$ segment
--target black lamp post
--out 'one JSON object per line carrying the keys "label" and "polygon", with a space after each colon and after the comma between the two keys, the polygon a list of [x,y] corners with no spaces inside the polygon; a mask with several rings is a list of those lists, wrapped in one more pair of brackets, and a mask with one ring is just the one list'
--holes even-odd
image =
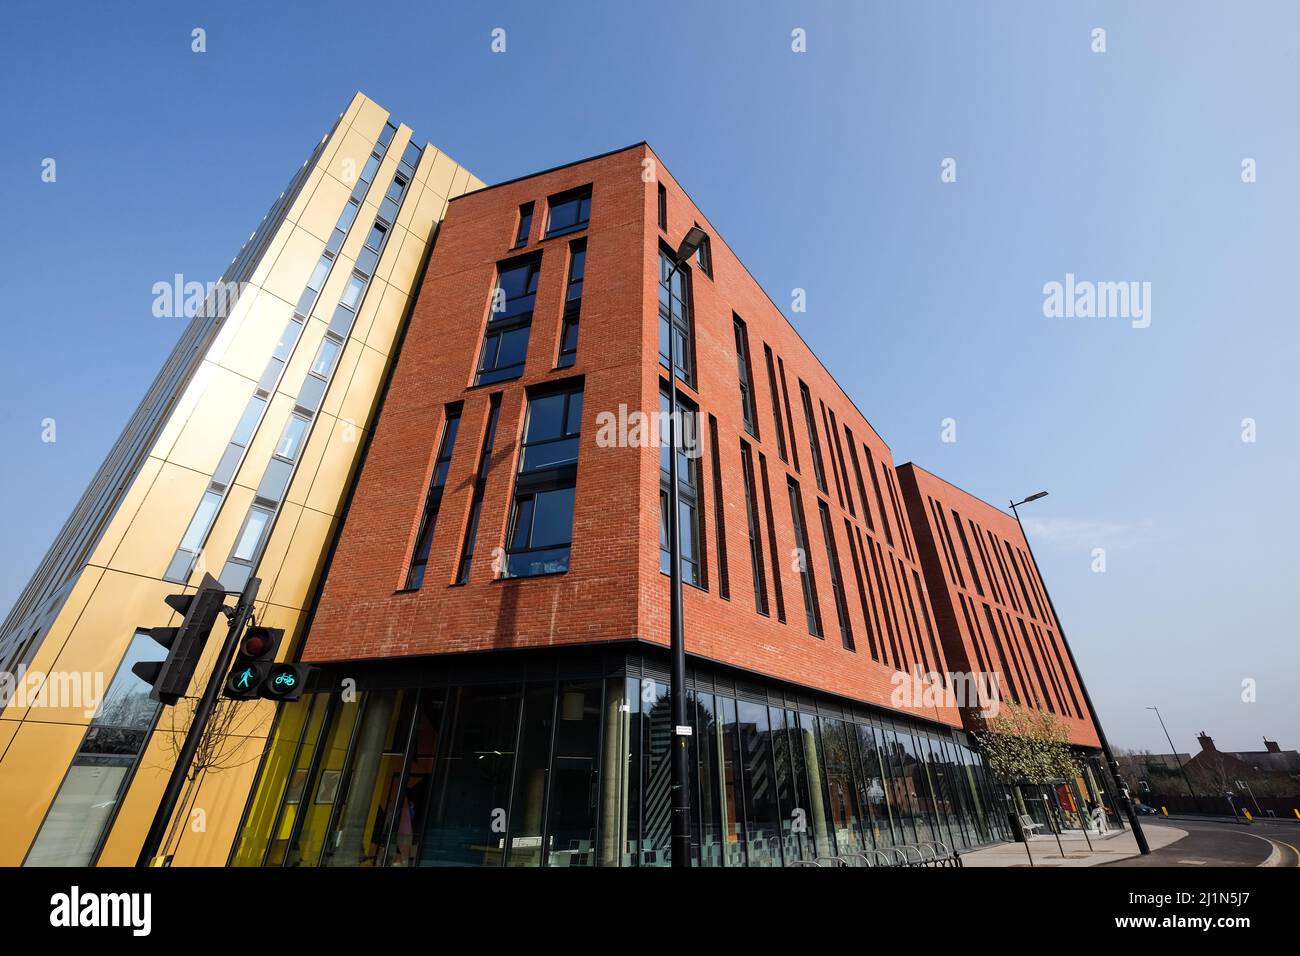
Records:
{"label": "black lamp post", "polygon": [[[1049,606],[1056,621],[1061,640],[1082,692],[1085,704],[1092,717],[1099,741],[1140,852],[1144,855],[1150,853],[1150,848],[1126,788],[1121,784],[1120,769],[1103,730],[1097,711],[1093,704],[1081,671],[1066,636],[1064,628],[1045,581],[1042,581],[1044,592],[1048,598]],[[1043,491],[1029,496],[1019,502],[1011,501],[1010,506],[1026,542],[1030,556],[1037,568],[1037,562],[1017,510],[1018,506],[1046,497],[1049,492]]]}
{"label": "black lamp post", "polygon": [[699,226],[693,226],[681,242],[668,275],[669,399],[669,522],[670,579],[671,715],[673,726],[670,772],[672,820],[671,839],[671,861],[673,867],[690,867],[691,861],[689,778],[689,739],[692,729],[687,714],[685,681],[686,677],[684,641],[682,621],[682,590],[678,472],[678,417],[676,331],[672,310],[672,283],[677,272],[697,251],[708,236]]}
{"label": "black lamp post", "polygon": [[1145,709],[1153,710],[1156,714],[1161,725],[1174,757],[1178,764],[1189,793],[1193,803],[1193,812],[1198,806],[1195,793],[1180,756],[1178,754],[1166,726],[1160,713],[1157,706],[1150,706]]}

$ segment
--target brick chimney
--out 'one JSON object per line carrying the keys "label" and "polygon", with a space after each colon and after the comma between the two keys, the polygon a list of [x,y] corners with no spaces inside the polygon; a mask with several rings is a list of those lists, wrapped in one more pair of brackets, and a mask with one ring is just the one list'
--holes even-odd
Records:
{"label": "brick chimney", "polygon": [[1198,734],[1198,739],[1203,751],[1213,753],[1217,752],[1212,738],[1203,731]]}

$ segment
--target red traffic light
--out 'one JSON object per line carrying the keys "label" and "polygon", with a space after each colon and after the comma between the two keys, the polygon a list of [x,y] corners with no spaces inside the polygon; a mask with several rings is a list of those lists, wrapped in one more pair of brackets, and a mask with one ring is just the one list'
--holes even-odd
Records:
{"label": "red traffic light", "polygon": [[277,647],[278,641],[272,633],[270,629],[262,627],[252,627],[246,633],[241,643],[240,654],[258,661],[274,654]]}

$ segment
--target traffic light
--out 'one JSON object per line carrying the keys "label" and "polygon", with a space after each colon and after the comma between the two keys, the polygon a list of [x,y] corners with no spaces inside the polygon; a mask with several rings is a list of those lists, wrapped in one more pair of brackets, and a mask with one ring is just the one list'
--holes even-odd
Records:
{"label": "traffic light", "polygon": [[275,661],[277,651],[285,632],[281,629],[254,625],[247,630],[240,641],[236,658],[226,681],[225,696],[234,699],[255,699],[262,696],[262,685]]}
{"label": "traffic light", "polygon": [[207,573],[194,594],[172,594],[165,598],[165,603],[184,617],[181,626],[154,627],[147,630],[150,636],[169,651],[163,661],[136,662],[131,671],[152,687],[149,697],[165,705],[175,705],[185,694],[200,658],[209,633],[217,617],[224,610],[226,593],[220,582]]}

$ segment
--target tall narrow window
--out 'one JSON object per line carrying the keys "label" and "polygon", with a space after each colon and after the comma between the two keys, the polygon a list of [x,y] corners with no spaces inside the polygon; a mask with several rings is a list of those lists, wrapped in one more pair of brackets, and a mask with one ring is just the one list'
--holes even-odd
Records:
{"label": "tall narrow window", "polygon": [[548,205],[550,211],[546,234],[547,238],[585,229],[589,223],[592,190],[590,184],[549,198]]}
{"label": "tall narrow window", "polygon": [[771,495],[767,465],[765,456],[759,452],[759,466],[763,495],[772,570],[772,580],[778,619],[781,623],[785,623],[786,617],[781,576],[781,563],[772,506]]}
{"label": "tall narrow window", "polygon": [[834,432],[827,414],[826,406],[819,401],[819,405],[828,442],[827,453],[831,461],[836,493],[841,509],[844,505],[843,486],[845,482],[841,475],[834,448]]}
{"label": "tall narrow window", "polygon": [[869,529],[874,530],[874,526],[868,501],[859,459],[856,449],[855,440],[852,432],[846,423],[844,430],[850,457],[852,462],[864,520]]}
{"label": "tall narrow window", "polygon": [[831,587],[840,628],[843,646],[850,651],[855,649],[851,623],[848,611],[839,559],[829,509],[825,502],[818,500],[818,509],[829,563]]}
{"label": "tall narrow window", "polygon": [[114,815],[152,731],[160,706],[149,698],[150,687],[131,670],[136,663],[162,660],[167,652],[144,631],[137,631],[105,692],[79,748],[24,861],[23,866],[91,866],[95,862]]}
{"label": "tall narrow window", "polygon": [[881,491],[874,458],[869,446],[864,443],[863,448],[866,460],[866,466],[870,474],[875,496],[887,543],[891,548],[893,545],[893,538],[889,521],[885,506],[883,495]]}
{"label": "tall narrow window", "polygon": [[834,446],[834,454],[838,462],[841,479],[843,486],[843,495],[847,500],[848,510],[852,516],[856,518],[856,509],[853,498],[852,489],[849,485],[847,468],[840,436],[838,423],[833,409],[828,408],[827,413],[829,417],[831,438]]}
{"label": "tall narrow window", "polygon": [[527,354],[531,322],[541,263],[540,257],[531,257],[502,264],[498,271],[498,280],[493,290],[491,307],[475,384],[483,385],[517,377],[523,373]]}
{"label": "tall narrow window", "polygon": [[744,322],[733,313],[733,331],[737,357],[738,375],[742,416],[745,430],[754,437],[758,437],[757,417],[752,382],[752,370],[746,326]]}
{"label": "tall narrow window", "polygon": [[530,398],[521,451],[507,551],[506,573],[511,578],[568,571],[570,558],[583,394],[581,385],[568,385],[562,390],[535,394]]}
{"label": "tall narrow window", "polygon": [[713,277],[710,241],[709,237],[705,236],[699,246],[695,255],[695,261],[702,272],[707,276]]}
{"label": "tall narrow window", "polygon": [[580,315],[585,271],[586,239],[579,239],[570,244],[569,272],[565,300],[557,367],[569,367],[575,363],[578,343]]}
{"label": "tall narrow window", "polygon": [[667,231],[667,200],[666,189],[662,182],[657,185],[657,203],[658,225],[660,230]]}
{"label": "tall narrow window", "polygon": [[818,490],[823,493],[827,493],[823,462],[818,435],[818,430],[813,409],[810,393],[806,384],[800,381],[799,386],[807,431],[809,437],[814,474]]}
{"label": "tall narrow window", "polygon": [[521,205],[519,209],[518,224],[514,244],[515,248],[521,247],[527,244],[530,234],[534,208],[534,202],[529,202]]}
{"label": "tall narrow window", "polygon": [[719,596],[729,601],[729,573],[726,543],[725,518],[717,421],[711,414],[709,420],[712,481],[714,504],[716,543],[718,562],[718,576]]}
{"label": "tall narrow window", "polygon": [[458,431],[462,407],[457,404],[448,408],[430,483],[416,536],[416,542],[406,584],[407,589],[419,589],[423,581],[442,497]]}
{"label": "tall narrow window", "polygon": [[796,473],[800,471],[799,459],[791,406],[788,395],[788,389],[785,376],[783,361],[780,356],[777,356],[777,365],[787,428],[787,433],[789,437],[789,448]]}
{"label": "tall narrow window", "polygon": [[805,531],[806,524],[799,485],[792,479],[787,478],[790,508],[797,552],[796,561],[800,576],[809,633],[818,637],[822,637],[822,627],[814,574]]}
{"label": "tall narrow window", "polygon": [[691,322],[689,303],[689,274],[685,268],[673,269],[673,257],[661,248],[660,254],[659,299],[659,338],[658,342],[660,365],[667,370],[669,364],[669,335],[673,336],[677,377],[689,383],[693,382],[693,364]]}
{"label": "tall narrow window", "polygon": [[872,616],[869,608],[866,588],[864,584],[863,571],[863,565],[860,560],[857,544],[855,540],[855,532],[861,534],[848,519],[844,519],[844,525],[847,539],[849,544],[852,564],[860,599],[860,603],[868,638],[870,652],[873,660],[879,660],[875,635],[872,625]]}
{"label": "tall narrow window", "polygon": [[746,442],[741,441],[741,463],[746,503],[747,521],[756,611],[764,615],[769,614],[761,530],[757,505],[757,495],[751,447]]}
{"label": "tall narrow window", "polygon": [[764,347],[765,362],[768,375],[774,425],[776,437],[778,455],[783,462],[788,461],[785,437],[785,430],[782,420],[779,395],[772,351],[765,342]]}
{"label": "tall narrow window", "polygon": [[[700,543],[697,454],[696,411],[679,397],[678,404],[679,430],[677,464],[679,507],[678,519],[680,540],[682,581],[696,586],[704,587]],[[669,511],[669,474],[670,450],[668,438],[668,424],[670,420],[670,401],[666,392],[660,392],[660,420],[665,423],[661,430],[660,439],[661,486],[660,497],[660,568],[663,573],[670,573],[671,567]]]}
{"label": "tall narrow window", "polygon": [[501,392],[490,396],[488,415],[475,476],[470,512],[457,570],[456,584],[467,584],[474,553],[477,527],[481,511],[487,476],[490,470],[495,431],[498,422],[501,399]]}

